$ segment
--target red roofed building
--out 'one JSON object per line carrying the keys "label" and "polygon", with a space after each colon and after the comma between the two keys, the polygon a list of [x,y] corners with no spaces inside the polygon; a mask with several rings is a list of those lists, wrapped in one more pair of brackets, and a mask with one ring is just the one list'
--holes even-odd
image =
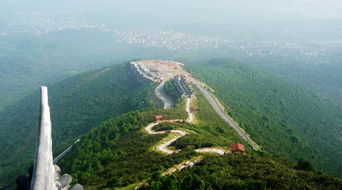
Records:
{"label": "red roofed building", "polygon": [[231,152],[233,153],[237,152],[241,152],[244,153],[245,151],[244,145],[237,143],[236,144],[232,144],[231,147]]}
{"label": "red roofed building", "polygon": [[155,115],[154,118],[155,116],[155,120],[159,120],[163,119],[163,115]]}

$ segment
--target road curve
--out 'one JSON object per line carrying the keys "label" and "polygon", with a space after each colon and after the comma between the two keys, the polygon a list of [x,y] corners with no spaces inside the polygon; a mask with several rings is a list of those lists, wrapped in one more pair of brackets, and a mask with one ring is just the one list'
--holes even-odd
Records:
{"label": "road curve", "polygon": [[[181,150],[173,150],[168,148],[172,143],[176,141],[180,138],[184,136],[189,134],[189,133],[183,130],[177,129],[179,130],[169,130],[170,133],[174,134],[174,137],[170,139],[165,141],[158,145],[156,147],[157,150],[166,154],[171,154],[179,152]],[[147,125],[144,129],[147,133],[152,135],[157,134],[163,134],[169,131],[157,131],[153,130],[153,128],[161,123],[169,123],[182,122],[185,120],[179,119],[172,119],[170,120],[159,120],[151,123]],[[222,155],[229,152],[224,149],[220,148],[215,148],[207,147],[205,148],[200,148],[195,150],[196,152],[201,153],[214,153]],[[194,116],[190,108],[192,98],[187,98],[186,108],[187,114],[188,112],[188,117],[186,121],[190,123],[194,120]]]}
{"label": "road curve", "polygon": [[[188,134],[186,131],[180,130],[170,130],[171,133],[175,135],[174,137],[168,140],[161,143],[161,144],[156,146],[156,148],[157,150],[166,154],[171,154],[179,152],[179,150],[172,150],[168,148],[172,143],[176,141],[180,138]],[[171,123],[180,122],[184,121],[179,119],[176,119],[172,120],[162,120],[150,123],[144,128],[147,133],[150,134],[162,134],[168,132],[166,131],[154,131],[153,128],[161,123]]]}
{"label": "road curve", "polygon": [[254,142],[246,132],[221,108],[219,104],[215,99],[211,93],[206,89],[199,84],[197,83],[195,83],[196,87],[198,88],[208,101],[209,103],[219,116],[227,123],[245,140],[251,145],[254,150],[260,150],[261,148],[258,144]]}
{"label": "road curve", "polygon": [[184,131],[180,130],[171,130],[170,132],[174,134],[175,134],[175,138],[174,136],[173,138],[169,140],[164,142],[156,147],[158,151],[168,154],[171,154],[179,152],[181,150],[172,150],[168,148],[172,143],[176,141],[180,138],[188,134]]}
{"label": "road curve", "polygon": [[155,92],[156,96],[164,103],[164,109],[168,109],[169,108],[174,104],[172,100],[166,93],[164,89],[164,84],[165,82],[164,81],[162,82],[156,87]]}

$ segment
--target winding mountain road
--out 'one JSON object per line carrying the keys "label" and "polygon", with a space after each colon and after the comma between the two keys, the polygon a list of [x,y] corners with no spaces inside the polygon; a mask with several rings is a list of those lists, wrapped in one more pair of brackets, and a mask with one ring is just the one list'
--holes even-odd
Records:
{"label": "winding mountain road", "polygon": [[[155,146],[157,150],[166,154],[170,154],[178,152],[180,150],[172,150],[167,147],[180,138],[188,134],[188,133],[182,130],[170,130],[170,133],[174,134],[175,136],[172,138],[168,140],[163,142],[159,145]],[[179,119],[176,119],[172,120],[162,120],[154,122],[149,124],[145,127],[145,131],[149,134],[153,135],[156,134],[163,134],[167,132],[168,131],[154,131],[153,128],[158,125],[162,123],[170,123],[181,122],[184,120]]]}
{"label": "winding mountain road", "polygon": [[169,140],[168,140],[157,146],[157,150],[161,152],[163,152],[167,154],[171,154],[179,152],[181,150],[172,150],[168,148],[172,143],[176,141],[180,138],[188,134],[184,131],[180,130],[172,130],[169,132],[173,134],[176,136]]}
{"label": "winding mountain road", "polygon": [[[175,136],[163,142],[156,146],[156,150],[163,153],[167,154],[171,154],[179,152],[181,150],[173,150],[168,148],[169,146],[180,138],[184,136],[189,134],[189,133],[183,130],[177,129],[178,130],[173,130],[165,131],[167,130],[161,131],[157,131],[153,130],[154,127],[162,123],[168,123],[183,122],[183,120],[181,119],[174,119],[170,120],[159,120],[151,123],[147,125],[144,129],[147,133],[152,135],[159,134],[163,134],[167,132],[169,132]],[[201,153],[214,153],[222,155],[228,152],[224,149],[220,148],[215,148],[208,147],[204,148],[197,149],[194,151]],[[192,97],[190,98],[186,98],[186,104],[185,108],[188,115],[186,122],[190,123],[194,121],[194,116],[190,109]],[[168,109],[165,106],[164,107],[164,109]]]}

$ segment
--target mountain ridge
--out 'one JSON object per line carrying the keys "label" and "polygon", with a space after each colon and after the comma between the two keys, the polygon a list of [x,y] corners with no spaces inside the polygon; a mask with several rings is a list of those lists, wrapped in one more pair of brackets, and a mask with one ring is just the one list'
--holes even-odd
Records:
{"label": "mountain ridge", "polygon": [[[290,161],[274,157],[262,151],[255,152],[249,147],[246,154],[228,154],[222,155],[204,154],[200,161],[195,161],[193,166],[183,168],[169,174],[170,169],[180,163],[188,163],[199,154],[193,149],[211,146],[221,146],[226,149],[229,144],[242,140],[216,114],[202,95],[196,91],[196,98],[193,106],[198,106],[195,116],[198,120],[194,124],[184,123],[158,123],[154,130],[161,133],[151,135],[146,132],[144,126],[153,121],[156,114],[163,114],[166,119],[181,118],[187,115],[184,111],[185,104],[181,103],[168,110],[154,110],[146,112],[136,112],[123,115],[104,122],[82,137],[81,143],[75,146],[74,150],[62,160],[61,167],[75,177],[76,182],[81,183],[88,189],[134,189],[138,186],[142,189],[225,189],[229,187],[235,189],[263,189],[268,188],[283,189],[290,186],[299,189],[324,189],[328,187],[335,189],[342,186],[342,181],[336,178],[320,174],[322,173],[303,168],[295,169],[296,164]],[[184,130],[190,134],[180,138],[168,147],[172,150],[180,150],[175,153],[167,154],[159,153],[155,146],[167,138],[169,134],[162,132],[166,130]]]}
{"label": "mountain ridge", "polygon": [[[178,153],[167,158],[157,153],[151,153],[150,148],[163,139],[166,134],[156,135],[148,135],[142,132],[141,127],[152,121],[155,114],[162,114],[171,119],[185,117],[186,113],[183,107],[187,104],[175,96],[177,104],[169,110],[158,109],[156,98],[153,91],[158,85],[140,77],[129,63],[105,68],[81,74],[51,86],[50,91],[53,124],[58,125],[54,131],[54,139],[58,145],[54,147],[57,153],[73,139],[82,135],[82,140],[71,153],[61,160],[63,170],[75,176],[75,181],[92,188],[99,188],[124,187],[135,183],[156,182],[160,183],[164,180],[183,186],[179,183],[168,177],[161,179],[154,174],[197,156],[195,149],[213,146],[228,148],[234,142],[245,142],[214,112],[205,98],[195,86],[191,85],[197,97],[191,105],[191,110],[195,112],[196,118],[193,124],[182,123],[173,125],[163,124],[156,126],[156,130],[176,130],[180,128],[194,133],[185,136],[172,143],[171,148],[183,150]],[[258,110],[263,115],[246,115],[246,105],[249,110],[266,107],[262,103],[270,106],[274,99],[270,94],[287,91],[300,95],[293,99],[288,109],[297,101],[309,97],[304,103],[312,102],[311,96],[301,96],[302,91],[284,84],[276,78],[264,75],[247,64],[243,64],[216,59],[206,64],[192,65],[186,65],[185,68],[208,85],[215,90],[214,94],[223,104],[226,108],[226,112],[240,123],[241,127],[247,131],[256,142],[260,143],[266,151],[256,152],[252,151],[251,147],[246,146],[247,152],[251,159],[263,162],[269,158],[278,164],[279,160],[274,155],[292,159],[292,161],[281,162],[277,170],[281,173],[289,172],[292,176],[284,176],[298,181],[303,173],[314,185],[318,179],[332,181],[337,185],[341,184],[339,180],[314,171],[297,171],[294,161],[302,155],[307,160],[313,160],[304,153],[300,154],[288,152],[292,156],[277,154],[265,140],[272,142],[272,135],[285,134],[287,138],[278,140],[285,143],[282,151],[287,151],[286,147],[306,141],[308,137],[302,138],[300,131],[294,129],[282,131],[283,125],[278,126],[278,117],[266,114]],[[9,143],[14,136],[4,136],[12,130],[17,130],[15,135],[26,134],[27,138],[17,143],[34,142],[34,130],[27,132],[27,128],[17,126],[10,128],[11,124],[19,123],[32,129],[30,121],[34,123],[36,118],[34,110],[38,111],[37,97],[30,96],[4,112],[0,112],[0,119],[6,121],[0,125],[0,136],[7,140],[1,143]],[[14,149],[16,154],[22,154],[22,158],[15,159],[6,150],[2,150],[1,155],[8,156],[8,160],[2,160],[1,164],[2,176],[8,175],[6,179],[1,176],[3,184],[9,183],[13,176],[23,172],[33,160],[29,159],[34,151],[27,146],[27,149],[20,147]],[[247,171],[248,176],[254,179],[250,183],[255,185],[264,180],[272,182],[261,183],[262,187],[281,187],[273,184],[274,180],[272,175],[267,175],[265,179],[258,175],[251,177],[251,171]],[[261,121],[278,129],[278,133],[262,133],[264,125],[255,125]],[[134,167],[140,168],[138,172],[122,174],[132,169],[128,162],[134,163]],[[240,180],[237,184],[233,180],[227,183],[231,185],[250,185]],[[209,176],[203,175],[197,177],[202,179],[201,185],[218,185],[202,183]],[[283,93],[285,106],[292,97]],[[247,104],[246,98],[252,97],[254,107]],[[313,188],[300,181],[299,188]],[[204,163],[209,163],[217,158],[209,156]],[[268,173],[269,164],[259,169]],[[317,102],[313,110],[323,106],[322,102]],[[327,113],[331,108],[323,107],[322,113]],[[150,159],[157,159],[154,166],[150,165]],[[300,108],[297,112],[309,113],[307,110]],[[67,123],[71,124],[71,128],[63,130]],[[140,159],[147,163],[140,166],[141,162],[135,162]],[[109,178],[106,172],[118,177]],[[230,165],[221,164],[222,167],[235,167]],[[264,90],[265,94],[259,95],[260,89]],[[250,129],[251,123],[258,127]],[[271,108],[268,113],[277,113]],[[87,183],[93,177],[94,181],[90,184]],[[69,135],[68,139],[63,139],[64,135]],[[10,119],[3,119],[10,116],[16,116]],[[168,86],[167,90],[176,91]],[[319,170],[327,167],[320,165]],[[13,168],[5,167],[5,165],[14,166]],[[234,159],[234,157],[218,159]],[[185,173],[192,169],[184,169]],[[326,130],[327,135],[332,131]],[[204,68],[207,72],[201,73]],[[180,181],[183,176],[178,176]],[[246,118],[250,120],[246,124]]]}

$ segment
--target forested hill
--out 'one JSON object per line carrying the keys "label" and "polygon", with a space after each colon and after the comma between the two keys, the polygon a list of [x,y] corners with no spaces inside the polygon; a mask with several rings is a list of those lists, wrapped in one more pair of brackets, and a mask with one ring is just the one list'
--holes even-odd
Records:
{"label": "forested hill", "polygon": [[160,190],[197,189],[203,190],[212,189],[232,189],[236,190],[259,189],[342,189],[342,181],[334,177],[325,175],[317,171],[306,161],[295,163],[284,159],[274,158],[262,152],[255,152],[248,148],[246,155],[238,153],[221,155],[207,153],[202,155],[204,160],[193,166],[166,176],[161,175],[169,168],[199,155],[193,150],[196,148],[220,145],[225,148],[232,142],[239,141],[229,127],[225,126],[201,95],[195,94],[198,98],[196,104],[200,107],[196,115],[200,121],[195,124],[183,123],[163,125],[158,126],[159,129],[186,129],[195,133],[182,138],[170,146],[174,149],[182,149],[177,153],[168,155],[155,151],[156,144],[169,137],[167,134],[149,135],[141,129],[154,119],[153,115],[162,113],[168,118],[176,118],[184,116],[182,109],[174,108],[170,110],[157,110],[145,112],[134,112],[118,116],[102,123],[83,136],[81,141],[60,163],[62,169],[72,175],[74,182],[82,183],[86,189],[114,189],[131,190],[138,186],[142,189]]}
{"label": "forested hill", "polygon": [[215,90],[215,93],[219,99],[223,101],[228,113],[262,146],[264,150],[279,156],[296,160],[303,158],[312,161],[315,166],[321,170],[340,176],[342,176],[342,167],[341,163],[342,155],[342,112],[338,107],[316,95],[311,91],[283,81],[264,72],[258,70],[250,65],[233,60],[223,59],[216,59],[200,64],[189,65],[187,68],[195,77],[206,83]]}
{"label": "forested hill", "polygon": [[[84,133],[104,120],[118,115],[127,112],[135,110],[144,110],[155,107],[153,100],[155,84],[149,82],[138,77],[129,64],[121,64],[94,71],[84,73],[65,80],[57,84],[49,86],[49,98],[52,115],[54,153],[58,153],[66,146],[80,135]],[[37,135],[39,116],[39,108],[40,104],[38,89],[37,85],[37,92],[10,106],[0,113],[0,174],[0,187],[4,184],[14,183],[16,176],[25,172],[33,161],[33,157]]]}

